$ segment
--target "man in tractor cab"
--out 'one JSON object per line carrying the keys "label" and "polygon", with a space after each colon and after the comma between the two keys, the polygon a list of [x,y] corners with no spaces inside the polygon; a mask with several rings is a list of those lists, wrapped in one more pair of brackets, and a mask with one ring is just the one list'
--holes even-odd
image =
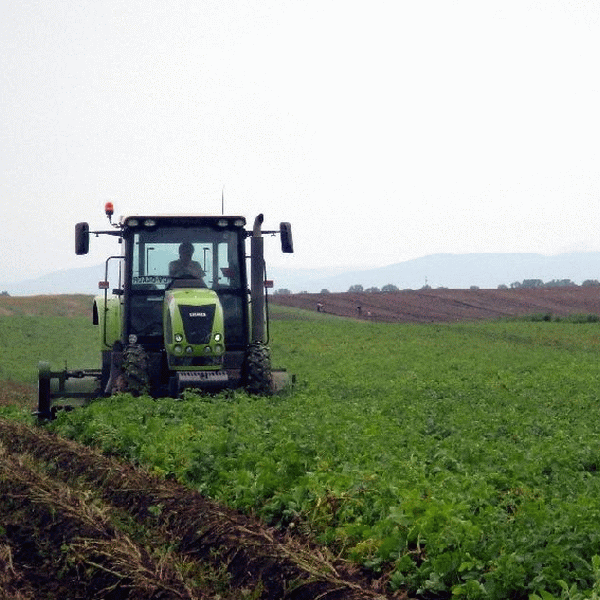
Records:
{"label": "man in tractor cab", "polygon": [[169,276],[179,278],[192,277],[198,279],[203,283],[202,279],[205,274],[200,264],[196,261],[191,260],[194,250],[192,243],[188,242],[184,242],[179,247],[179,253],[180,259],[169,262]]}

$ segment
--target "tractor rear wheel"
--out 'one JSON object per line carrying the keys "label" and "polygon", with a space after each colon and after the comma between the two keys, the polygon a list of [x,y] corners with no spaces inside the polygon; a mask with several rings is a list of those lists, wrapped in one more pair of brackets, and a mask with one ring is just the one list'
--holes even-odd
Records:
{"label": "tractor rear wheel", "polygon": [[149,369],[149,359],[147,354],[141,345],[137,344],[131,344],[124,349],[123,356],[123,360],[121,368],[121,374],[119,378],[118,391],[131,393],[132,395],[137,396],[149,393],[150,388]]}
{"label": "tractor rear wheel", "polygon": [[247,392],[251,394],[262,395],[271,395],[273,392],[273,380],[272,376],[270,350],[268,346],[260,342],[256,342],[249,345],[247,349],[242,370],[242,383]]}

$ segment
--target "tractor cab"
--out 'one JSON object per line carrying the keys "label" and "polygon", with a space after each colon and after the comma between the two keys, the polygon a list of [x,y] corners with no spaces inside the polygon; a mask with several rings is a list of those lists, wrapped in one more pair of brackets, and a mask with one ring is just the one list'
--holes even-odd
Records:
{"label": "tractor cab", "polygon": [[163,303],[166,297],[172,305],[173,298],[198,298],[202,302],[213,303],[217,298],[223,310],[224,326],[229,348],[243,348],[248,342],[248,313],[242,308],[248,304],[248,289],[245,265],[245,219],[239,218],[154,217],[142,219],[128,218],[124,220],[123,237],[125,244],[123,291],[125,309],[123,335],[125,341],[133,336],[141,343],[149,348],[161,347],[164,335]]}

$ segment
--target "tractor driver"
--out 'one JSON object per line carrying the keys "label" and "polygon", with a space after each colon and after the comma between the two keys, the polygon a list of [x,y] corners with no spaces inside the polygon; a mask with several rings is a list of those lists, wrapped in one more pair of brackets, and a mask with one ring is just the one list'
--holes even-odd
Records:
{"label": "tractor driver", "polygon": [[169,263],[169,276],[179,278],[193,277],[201,280],[205,273],[198,262],[191,260],[194,250],[192,243],[188,242],[184,242],[179,247],[179,260],[174,260]]}

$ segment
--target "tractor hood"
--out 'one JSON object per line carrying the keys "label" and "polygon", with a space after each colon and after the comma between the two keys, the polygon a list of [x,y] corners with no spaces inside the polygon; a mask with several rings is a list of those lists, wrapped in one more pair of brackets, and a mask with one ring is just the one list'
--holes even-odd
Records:
{"label": "tractor hood", "polygon": [[166,291],[163,308],[164,340],[170,369],[187,370],[191,369],[206,370],[218,369],[222,367],[225,347],[223,310],[217,294],[211,289],[175,289]]}

